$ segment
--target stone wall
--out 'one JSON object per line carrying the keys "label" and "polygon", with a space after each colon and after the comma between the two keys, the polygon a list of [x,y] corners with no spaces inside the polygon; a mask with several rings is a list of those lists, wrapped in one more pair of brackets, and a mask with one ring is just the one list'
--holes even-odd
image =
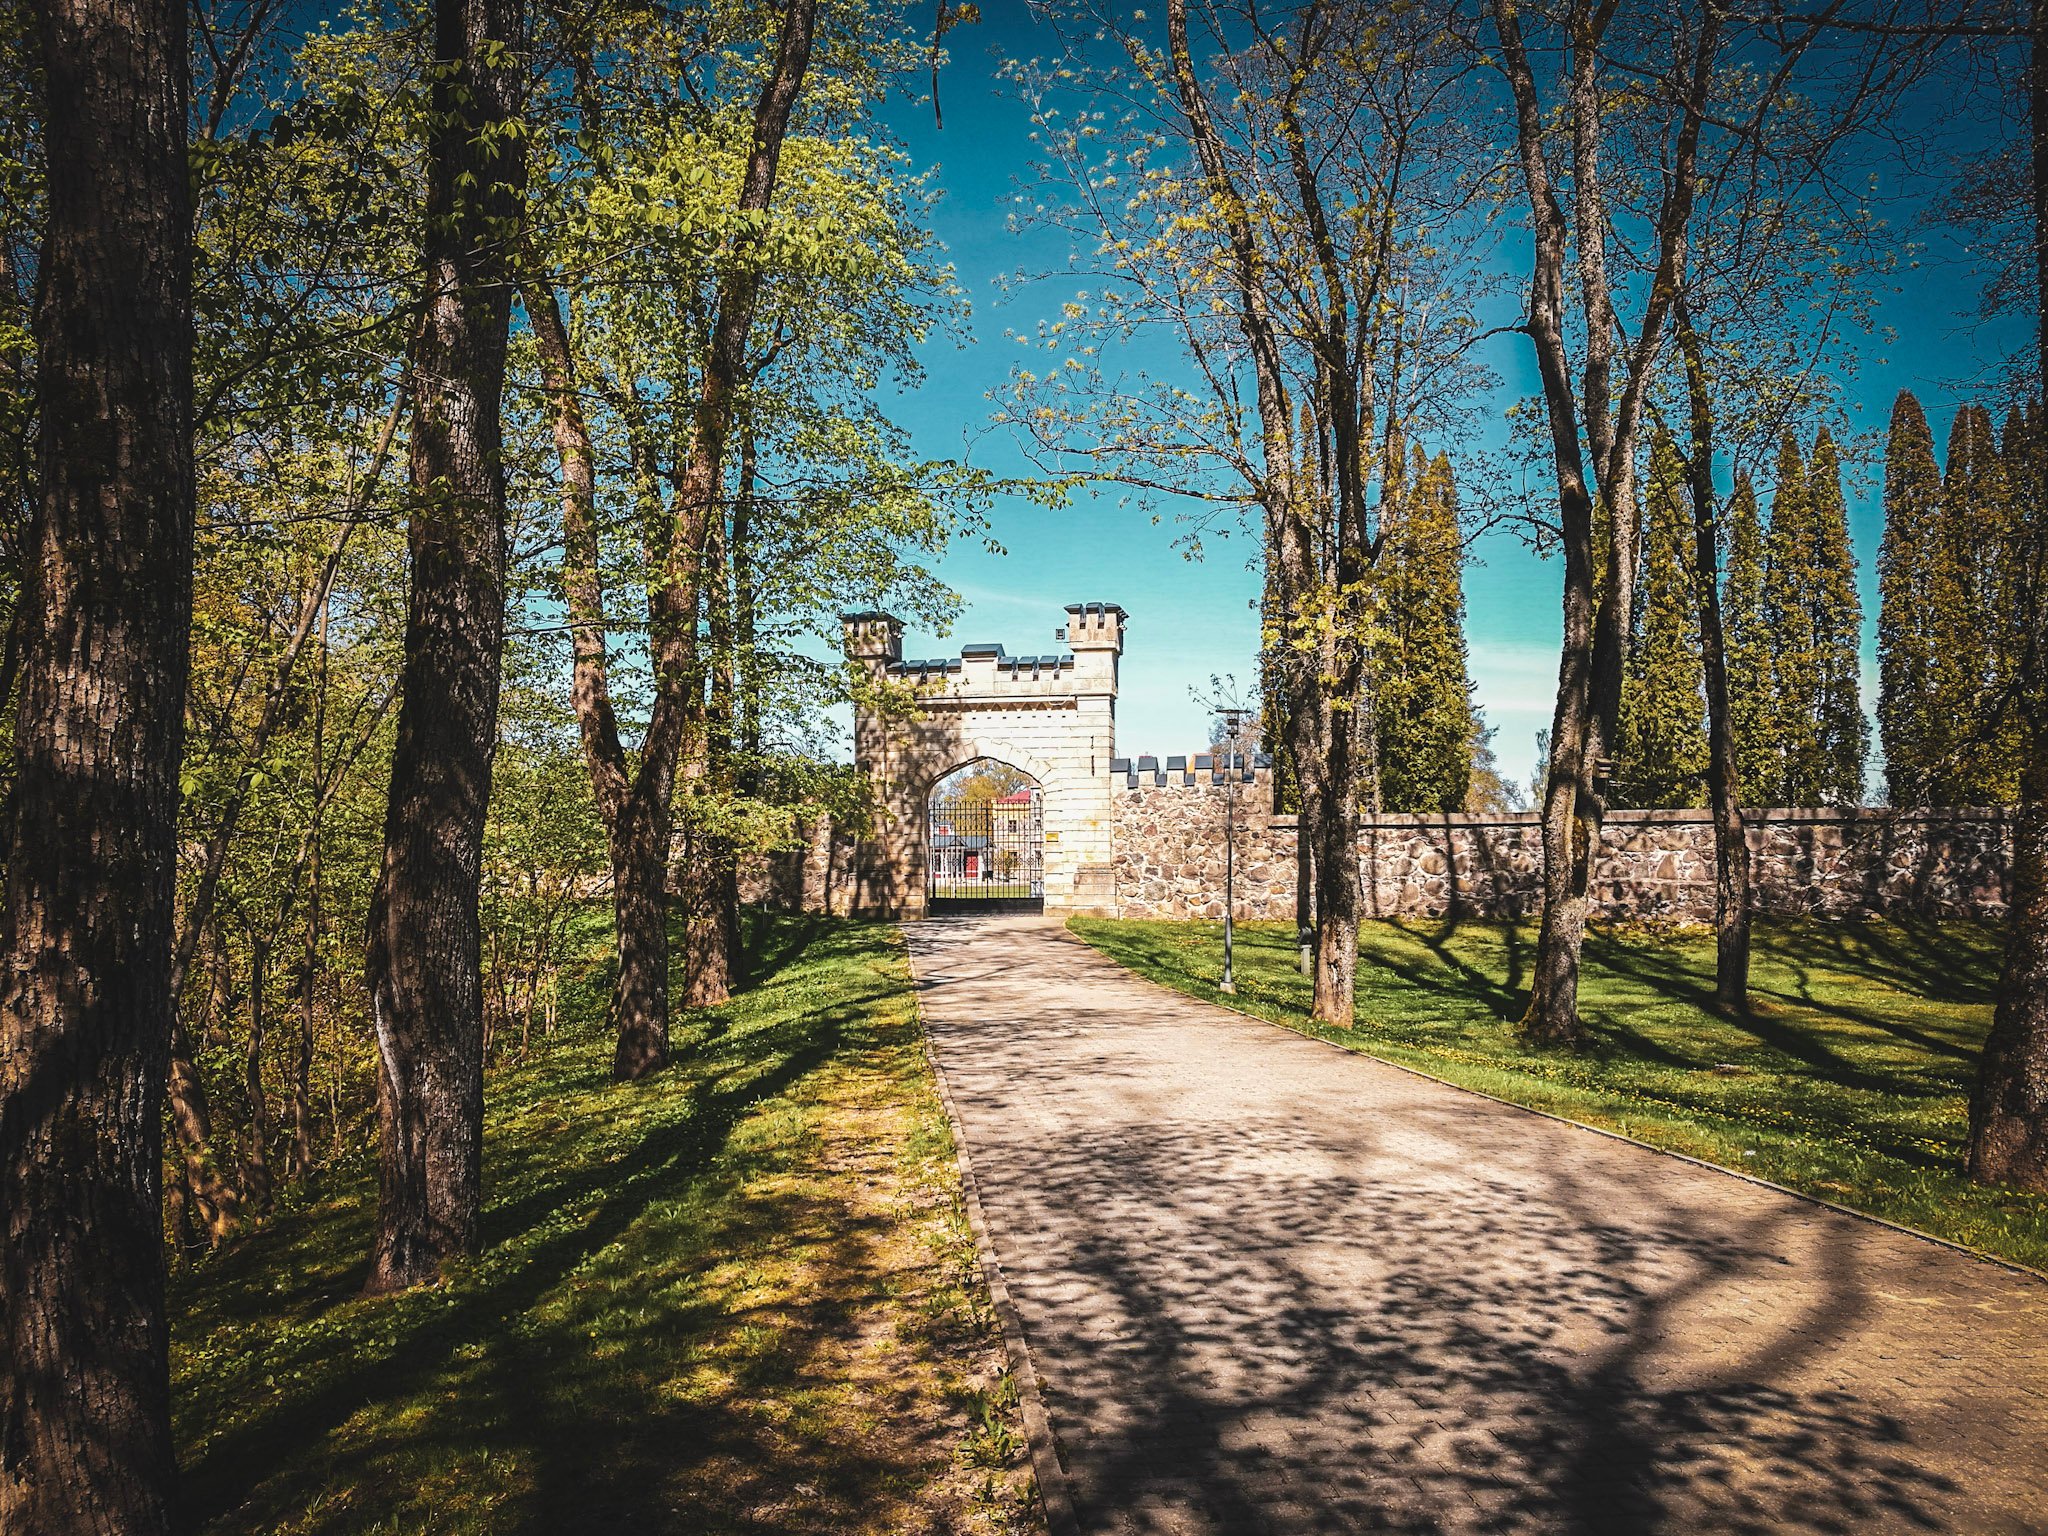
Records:
{"label": "stone wall", "polygon": [[[1749,813],[1756,906],[1762,911],[1827,915],[1996,916],[2005,910],[2011,838],[2009,814],[1998,810],[1771,809]],[[1383,815],[1368,821],[1360,837],[1370,913],[1381,916],[1533,916],[1541,905],[1541,839],[1536,814]],[[1226,787],[1212,775],[1147,772],[1115,777],[1112,858],[1119,914],[1132,917],[1221,917]],[[1705,811],[1624,811],[1611,813],[1592,887],[1598,911],[1610,918],[1709,921],[1714,905],[1713,829]],[[1294,817],[1273,815],[1270,777],[1264,769],[1239,787],[1238,917],[1292,917],[1296,860]]]}
{"label": "stone wall", "polygon": [[[1232,786],[1214,772],[1189,773],[1179,767],[1161,773],[1150,759],[1140,759],[1141,768],[1113,776],[1111,862],[1119,917],[1221,918],[1223,914],[1225,834]],[[1296,839],[1292,817],[1275,817],[1270,810],[1274,799],[1270,770],[1258,767],[1248,780],[1240,773],[1236,786],[1236,916],[1243,919],[1292,918],[1295,909]]]}
{"label": "stone wall", "polygon": [[[1886,914],[1934,917],[2004,913],[2012,828],[2006,813],[1997,810],[1771,809],[1747,813],[1755,907],[1761,911],[1845,917]],[[1541,833],[1534,813],[1508,816],[1380,816],[1361,840],[1373,876],[1372,901],[1382,915],[1443,915],[1455,911],[1501,916],[1535,915],[1541,904]],[[1714,828],[1704,811],[1619,811],[1610,814],[1591,889],[1599,911],[1610,917],[1710,921],[1714,910]]]}
{"label": "stone wall", "polygon": [[828,819],[822,817],[800,830],[805,842],[799,848],[755,855],[741,861],[738,874],[741,901],[788,911],[828,912],[836,916],[876,914],[882,907],[862,862],[871,855],[858,841],[836,830]]}
{"label": "stone wall", "polygon": [[[1761,911],[1823,915],[1997,916],[2005,910],[2012,829],[2009,813],[1998,810],[1773,809],[1749,813],[1756,905]],[[1360,842],[1371,916],[1535,916],[1541,901],[1540,829],[1534,812],[1503,815],[1385,815],[1366,822]],[[1168,771],[1144,758],[1109,777],[1112,902],[1102,907],[1124,917],[1221,918],[1223,910],[1225,829],[1230,788],[1214,771],[1190,771],[1176,758]],[[1611,813],[1592,888],[1599,912],[1608,918],[1711,921],[1714,901],[1712,825],[1704,811],[1622,811]],[[873,850],[821,823],[809,829],[804,849],[757,858],[743,871],[743,898],[787,908],[892,914],[885,882],[873,872]],[[1287,919],[1294,914],[1296,831],[1294,817],[1274,814],[1271,775],[1263,766],[1236,783],[1237,917]]]}

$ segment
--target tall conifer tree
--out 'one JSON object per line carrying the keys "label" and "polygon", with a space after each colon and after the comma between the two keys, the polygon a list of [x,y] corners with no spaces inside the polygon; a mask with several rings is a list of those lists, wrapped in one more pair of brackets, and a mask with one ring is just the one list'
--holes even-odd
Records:
{"label": "tall conifer tree", "polygon": [[1624,688],[1616,754],[1615,789],[1618,803],[1650,808],[1702,806],[1707,755],[1704,684],[1698,609],[1691,578],[1692,528],[1689,509],[1682,503],[1684,468],[1672,439],[1660,432],[1653,441],[1639,579],[1636,632]]}
{"label": "tall conifer tree", "polygon": [[1808,509],[1814,525],[1816,579],[1812,595],[1815,633],[1820,645],[1820,691],[1815,707],[1823,746],[1822,772],[1815,782],[1816,798],[1826,804],[1859,805],[1864,802],[1870,726],[1862,705],[1860,656],[1862,629],[1862,607],[1837,447],[1829,431],[1822,427],[1808,466]]}
{"label": "tall conifer tree", "polygon": [[1884,525],[1879,562],[1880,598],[1879,634],[1880,692],[1877,710],[1890,804],[1910,807],[1931,803],[1930,789],[1943,731],[1938,693],[1941,637],[1936,623],[1941,501],[1941,480],[1926,416],[1916,397],[1902,390],[1894,404],[1885,458]]}
{"label": "tall conifer tree", "polygon": [[2002,572],[2012,545],[2003,473],[1989,411],[1968,404],[1959,411],[1951,432],[1942,493],[1940,563],[1930,600],[1939,626],[1940,673],[1935,698],[1942,731],[1932,777],[1931,799],[1951,805],[1991,804],[2011,800],[2017,789],[2013,742],[2000,742],[2002,654],[2011,649],[2000,640],[2014,631]]}
{"label": "tall conifer tree", "polygon": [[1811,743],[1810,718],[1803,719],[1796,701],[1812,695],[1813,639],[1803,598],[1807,567],[1805,464],[1795,436],[1788,430],[1781,442],[1764,549],[1764,618],[1768,663],[1767,682],[1777,767],[1766,804],[1792,805],[1801,799],[1794,787],[1803,768],[1817,755]]}
{"label": "tall conifer tree", "polygon": [[1384,527],[1382,635],[1375,664],[1380,788],[1385,809],[1415,812],[1461,810],[1471,781],[1473,722],[1467,666],[1457,496],[1451,465],[1443,454],[1426,463],[1418,448],[1405,493],[1388,506]]}
{"label": "tall conifer tree", "polygon": [[1857,673],[1860,610],[1837,453],[1830,433],[1821,430],[1810,461],[1802,464],[1796,441],[1788,434],[1780,453],[1780,478],[1767,541],[1766,608],[1773,648],[1774,711],[1783,764],[1779,793],[1787,804],[1858,804],[1868,743]]}
{"label": "tall conifer tree", "polygon": [[1747,473],[1738,477],[1729,511],[1729,539],[1724,586],[1724,613],[1731,721],[1735,738],[1739,795],[1743,805],[1766,806],[1775,803],[1780,783],[1780,764],[1774,723],[1770,640],[1765,611],[1765,539],[1758,499]]}

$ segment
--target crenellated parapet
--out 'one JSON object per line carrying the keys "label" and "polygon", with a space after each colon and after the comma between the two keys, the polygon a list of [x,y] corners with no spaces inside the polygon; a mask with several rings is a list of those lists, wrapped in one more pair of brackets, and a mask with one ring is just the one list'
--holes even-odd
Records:
{"label": "crenellated parapet", "polygon": [[1212,788],[1225,786],[1233,775],[1241,784],[1271,790],[1273,762],[1268,754],[1238,754],[1234,761],[1229,753],[1204,753],[1166,757],[1163,764],[1155,755],[1112,759],[1109,768],[1114,788]]}
{"label": "crenellated parapet", "polygon": [[1080,683],[1077,659],[1072,653],[1011,657],[1001,644],[966,645],[956,657],[892,661],[882,670],[890,680],[912,685],[926,698],[984,701],[1010,697],[1040,698],[1050,694],[1075,692]]}

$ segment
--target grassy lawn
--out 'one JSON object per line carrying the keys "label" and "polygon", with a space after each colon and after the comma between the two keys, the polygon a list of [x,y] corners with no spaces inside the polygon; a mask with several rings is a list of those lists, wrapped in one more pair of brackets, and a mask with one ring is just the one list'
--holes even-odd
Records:
{"label": "grassy lawn", "polygon": [[891,927],[810,919],[760,919],[750,928],[758,983],[727,1007],[680,1016],[676,1066],[642,1085],[613,1085],[603,1027],[602,928],[555,1037],[492,1072],[488,1085],[486,1253],[433,1288],[375,1301],[361,1297],[375,1180],[367,1165],[228,1251],[173,1278],[173,1385],[191,1525],[206,1532],[692,1533],[1002,1532],[1040,1529],[1010,1382],[962,1208],[947,1123],[930,1079],[901,941]]}
{"label": "grassy lawn", "polygon": [[1296,971],[1292,923],[1237,926],[1235,1000],[1214,991],[1221,960],[1221,924],[1073,919],[1071,930],[1111,958],[1156,981],[1464,1086],[1771,1180],[2041,1269],[2048,1269],[2048,1199],[1972,1186],[1960,1173],[1968,1091],[1990,1017],[2000,940],[1993,929],[1970,924],[1761,922],[1753,962],[1754,1016],[1738,1023],[1710,1012],[1714,957],[1712,933],[1609,930],[1588,936],[1580,1002],[1597,1044],[1583,1056],[1523,1050],[1513,1038],[1534,945],[1534,925],[1423,921],[1371,923],[1362,930],[1357,1028],[1330,1032],[1308,1021],[1309,985]]}

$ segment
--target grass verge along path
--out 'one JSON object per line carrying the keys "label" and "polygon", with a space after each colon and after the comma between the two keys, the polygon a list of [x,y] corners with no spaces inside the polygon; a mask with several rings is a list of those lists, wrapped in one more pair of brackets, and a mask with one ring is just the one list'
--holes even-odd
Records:
{"label": "grass verge along path", "polygon": [[1424,920],[1367,923],[1361,930],[1356,1028],[1335,1031],[1311,1023],[1309,983],[1297,973],[1292,923],[1249,923],[1236,926],[1235,998],[1214,989],[1221,965],[1221,924],[1075,918],[1070,929],[1108,957],[1157,982],[1488,1094],[1735,1169],[2039,1269],[2048,1269],[2048,1198],[1974,1186],[1961,1174],[1967,1095],[1990,1019],[1999,948],[1996,930],[1981,925],[1765,920],[1757,925],[1751,1017],[1735,1021],[1711,1011],[1714,957],[1712,933],[1609,929],[1588,934],[1580,1002],[1596,1044],[1583,1055],[1526,1050],[1514,1038],[1534,942],[1534,925]]}
{"label": "grass verge along path", "polygon": [[963,1208],[947,1123],[930,1075],[900,936],[891,926],[766,917],[749,925],[755,983],[726,1006],[677,1016],[676,1065],[642,1084],[613,1084],[602,1012],[602,930],[561,1031],[488,1076],[486,1253],[428,1289],[376,1300],[359,1296],[376,1190],[368,1166],[173,1282],[173,1386],[191,1526],[207,1533],[271,1532],[996,1533],[1039,1529],[1015,1398]]}

